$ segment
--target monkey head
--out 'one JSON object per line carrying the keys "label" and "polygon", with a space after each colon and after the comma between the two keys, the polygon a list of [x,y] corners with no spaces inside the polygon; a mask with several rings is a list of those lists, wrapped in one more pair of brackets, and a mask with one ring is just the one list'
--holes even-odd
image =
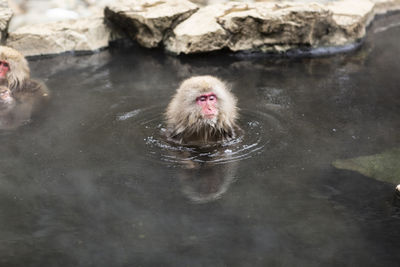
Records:
{"label": "monkey head", "polygon": [[237,100],[223,82],[216,78],[211,76],[197,76],[185,80],[177,90],[167,109],[166,115],[168,124],[172,131],[174,136],[183,136],[183,139],[196,136],[200,139],[208,140],[212,137],[211,139],[224,139],[223,136],[227,137],[232,135],[233,129],[236,125],[237,114],[237,110],[236,106]]}
{"label": "monkey head", "polygon": [[14,49],[9,47],[4,46],[0,46],[0,84],[6,85],[12,90],[15,88],[20,87],[26,80],[30,78],[30,72],[27,60],[25,58],[21,53]]}

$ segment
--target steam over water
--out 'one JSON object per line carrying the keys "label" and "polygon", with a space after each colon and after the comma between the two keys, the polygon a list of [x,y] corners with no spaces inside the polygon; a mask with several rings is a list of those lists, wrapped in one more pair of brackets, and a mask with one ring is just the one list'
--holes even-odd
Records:
{"label": "steam over water", "polygon": [[[400,37],[399,14],[374,22],[363,45],[355,51],[324,57],[277,57],[216,54],[186,57],[173,57],[156,50],[146,50],[133,45],[117,46],[93,55],[68,55],[30,60],[32,76],[43,80],[52,91],[51,103],[17,129],[0,131],[0,266],[283,266],[398,266],[400,259],[400,209],[393,204],[394,184],[365,176],[356,172],[335,169],[331,163],[337,160],[377,154],[400,146]],[[192,75],[213,74],[229,83],[238,100],[240,111],[239,123],[244,134],[231,142],[205,148],[180,146],[167,141],[164,135],[164,110],[181,81]]]}

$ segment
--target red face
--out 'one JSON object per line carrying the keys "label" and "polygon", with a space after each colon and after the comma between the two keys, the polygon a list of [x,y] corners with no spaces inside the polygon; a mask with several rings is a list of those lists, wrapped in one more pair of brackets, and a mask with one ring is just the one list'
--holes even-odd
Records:
{"label": "red face", "polygon": [[9,63],[6,61],[0,61],[0,79],[2,79],[6,78],[7,73],[10,69]]}
{"label": "red face", "polygon": [[196,98],[196,104],[200,106],[202,111],[203,116],[207,118],[213,118],[218,114],[217,103],[217,98],[215,94],[213,93],[209,93],[207,94],[203,94]]}

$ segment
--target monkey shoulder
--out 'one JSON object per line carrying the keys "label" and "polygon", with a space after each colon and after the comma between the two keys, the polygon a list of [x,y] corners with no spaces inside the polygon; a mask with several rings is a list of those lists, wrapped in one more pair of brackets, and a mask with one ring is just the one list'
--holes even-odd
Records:
{"label": "monkey shoulder", "polygon": [[49,91],[46,85],[42,82],[37,80],[29,79],[24,82],[22,86],[13,91],[13,95],[19,102],[34,101],[34,102],[41,101],[45,101],[50,98],[48,97],[50,96]]}
{"label": "monkey shoulder", "polygon": [[32,79],[30,79],[25,83],[25,87],[26,87],[24,91],[29,92],[34,95],[45,97],[49,96],[49,91],[46,85],[41,81],[36,80]]}

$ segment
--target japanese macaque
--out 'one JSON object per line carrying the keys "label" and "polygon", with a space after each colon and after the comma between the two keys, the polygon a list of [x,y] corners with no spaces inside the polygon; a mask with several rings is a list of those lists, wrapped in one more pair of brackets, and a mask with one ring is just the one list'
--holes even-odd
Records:
{"label": "japanese macaque", "polygon": [[236,106],[237,100],[224,83],[215,77],[209,76],[196,76],[183,81],[167,108],[166,114],[167,126],[170,138],[175,141],[182,144],[189,144],[202,145],[230,140],[237,136],[239,129],[236,123],[238,116],[238,110]]}
{"label": "japanese macaque", "polygon": [[22,100],[27,97],[31,98],[34,97],[48,97],[48,91],[46,87],[41,83],[30,78],[30,70],[27,61],[23,55],[16,50],[12,48],[4,46],[0,46],[0,84],[8,87],[11,91],[13,95],[17,100],[20,99]]}
{"label": "japanese macaque", "polygon": [[30,78],[30,72],[27,61],[22,54],[12,48],[4,46],[0,46],[0,130],[10,130],[15,129],[22,125],[26,124],[31,121],[32,114],[40,107],[41,108],[44,101],[48,99],[49,93],[47,87],[43,84]]}

